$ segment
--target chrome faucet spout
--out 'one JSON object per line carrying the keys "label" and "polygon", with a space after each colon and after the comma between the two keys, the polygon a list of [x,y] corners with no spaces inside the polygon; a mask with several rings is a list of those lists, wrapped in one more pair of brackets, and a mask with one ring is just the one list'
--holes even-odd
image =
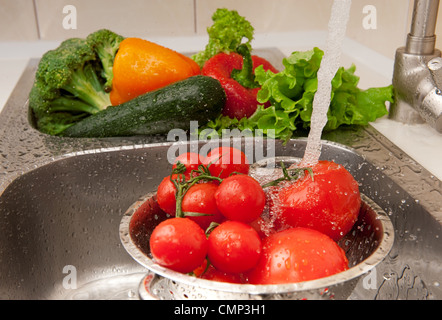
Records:
{"label": "chrome faucet spout", "polygon": [[412,54],[420,54],[424,55],[433,54],[435,47],[436,38],[435,33],[439,3],[439,0],[416,0],[414,4],[414,8],[413,12],[410,32],[407,37],[406,52]]}
{"label": "chrome faucet spout", "polygon": [[389,118],[405,123],[413,124],[426,122],[442,134],[442,64],[441,51],[435,48],[436,39],[435,30],[439,5],[439,0],[415,0],[412,21],[411,30],[407,37],[406,47],[397,48],[395,60],[393,79],[393,84],[395,95],[395,102],[390,106]]}

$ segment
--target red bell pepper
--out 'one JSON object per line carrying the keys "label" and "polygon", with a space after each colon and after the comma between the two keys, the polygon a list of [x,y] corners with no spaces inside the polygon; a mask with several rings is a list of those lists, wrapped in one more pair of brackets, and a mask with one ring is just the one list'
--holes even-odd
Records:
{"label": "red bell pepper", "polygon": [[249,117],[256,111],[258,103],[256,97],[260,87],[255,81],[254,71],[259,65],[263,65],[264,70],[270,70],[275,73],[279,72],[268,61],[261,57],[255,55],[251,55],[246,45],[241,45],[237,48],[238,53],[220,53],[207,60],[202,69],[202,74],[219,80],[226,93],[226,103],[223,110],[223,115],[233,118],[240,119],[244,117]]}

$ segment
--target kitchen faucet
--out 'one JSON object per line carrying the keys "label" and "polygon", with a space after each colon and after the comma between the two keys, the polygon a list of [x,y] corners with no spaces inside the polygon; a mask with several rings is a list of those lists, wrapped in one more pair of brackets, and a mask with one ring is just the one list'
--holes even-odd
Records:
{"label": "kitchen faucet", "polygon": [[442,64],[441,51],[435,48],[436,39],[435,30],[439,5],[439,0],[414,0],[414,6],[410,33],[408,34],[405,47],[398,48],[396,52],[393,77],[393,85],[395,97],[395,101],[390,107],[389,118],[398,121],[409,124],[414,124],[426,122],[442,134]]}

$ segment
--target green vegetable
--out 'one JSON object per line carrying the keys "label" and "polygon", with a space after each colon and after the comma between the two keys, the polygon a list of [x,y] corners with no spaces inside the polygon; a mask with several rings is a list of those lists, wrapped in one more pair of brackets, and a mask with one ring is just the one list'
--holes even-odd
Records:
{"label": "green vegetable", "polygon": [[113,67],[114,59],[119,48],[120,42],[125,38],[109,30],[105,29],[101,29],[88,35],[87,41],[92,48],[97,54],[102,66],[101,70],[101,74],[102,78],[106,80],[104,86],[105,92],[110,92],[112,87],[113,71]]}
{"label": "green vegetable", "polygon": [[[323,55],[323,51],[315,47],[312,51],[300,52],[294,52],[288,57],[283,59],[284,70],[276,74],[270,71],[265,72],[261,66],[255,69],[255,79],[262,87],[258,94],[257,98],[260,103],[271,102],[271,107],[265,108],[261,105],[251,117],[238,120],[220,116],[207,124],[206,128],[212,128],[221,134],[223,129],[255,130],[260,129],[270,137],[286,140],[290,138],[297,129],[309,129],[313,107],[313,99],[318,87],[317,75]],[[339,68],[332,82],[331,103],[327,114],[328,120],[324,131],[333,130],[343,125],[365,125],[387,114],[386,101],[393,102],[393,93],[392,86],[362,90],[357,87],[359,79],[354,73],[356,68],[353,64],[349,69]]]}
{"label": "green vegetable", "polygon": [[218,80],[211,77],[198,75],[176,82],[172,84],[139,96],[129,101],[114,107],[110,107],[78,122],[61,133],[62,136],[77,137],[102,137],[161,134],[167,133],[171,130],[180,128],[186,130],[190,128],[190,121],[196,121],[200,124],[204,124],[219,115],[225,103],[226,95]]}
{"label": "green vegetable", "polygon": [[253,62],[251,54],[249,48],[245,44],[241,44],[237,49],[237,53],[241,55],[243,59],[243,64],[242,69],[233,69],[231,74],[231,78],[238,82],[243,87],[251,89],[255,88],[259,88],[259,84],[255,81],[255,77],[253,69]]}
{"label": "green vegetable", "polygon": [[243,39],[247,40],[245,43],[251,52],[251,42],[253,39],[254,29],[250,23],[243,17],[239,15],[237,11],[223,8],[218,8],[212,16],[213,24],[207,30],[209,37],[209,41],[204,50],[192,56],[192,59],[202,67],[207,60],[218,53],[223,52],[227,53],[236,52],[236,48],[243,43]]}
{"label": "green vegetable", "polygon": [[40,131],[53,135],[58,134],[81,119],[105,109],[111,104],[108,93],[112,80],[112,71],[113,59],[120,43],[124,38],[108,30],[103,29],[90,34],[86,39],[80,38],[71,38],[61,43],[59,47],[44,54],[39,63],[36,74],[34,84],[29,95],[29,104],[35,118],[37,127]]}

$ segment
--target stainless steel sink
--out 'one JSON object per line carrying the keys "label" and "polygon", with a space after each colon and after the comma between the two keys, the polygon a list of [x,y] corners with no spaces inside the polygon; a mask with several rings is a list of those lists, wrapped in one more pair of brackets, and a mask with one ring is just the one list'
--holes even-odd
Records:
{"label": "stainless steel sink", "polygon": [[[27,116],[27,95],[32,84],[37,61],[32,60],[0,116],[0,299],[138,299],[138,286],[147,271],[130,257],[120,243],[119,226],[122,215],[137,199],[154,190],[163,177],[168,174],[167,152],[172,142],[166,142],[164,137],[148,137],[97,139],[72,139],[52,137],[40,133],[33,128]],[[373,200],[390,216],[395,230],[395,243],[387,258],[359,281],[349,299],[442,299],[442,183],[370,126],[342,129],[326,134],[322,157],[342,164],[359,180],[361,192]],[[306,142],[305,137],[289,141],[286,145],[276,140],[275,156],[302,157]],[[255,140],[245,139],[244,144]]]}

